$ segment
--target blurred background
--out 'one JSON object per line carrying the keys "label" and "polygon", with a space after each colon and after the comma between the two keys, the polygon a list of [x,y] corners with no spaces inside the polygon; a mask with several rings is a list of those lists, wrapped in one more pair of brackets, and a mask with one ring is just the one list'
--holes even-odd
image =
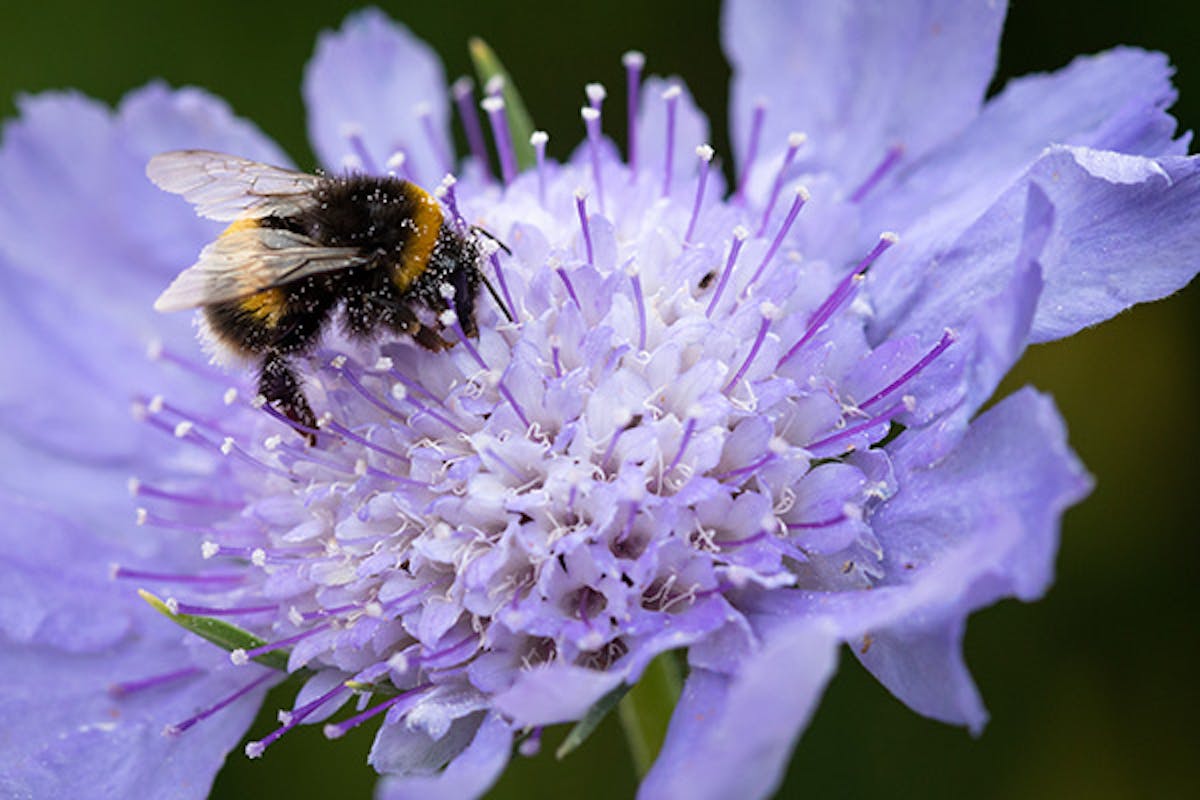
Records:
{"label": "blurred background", "polygon": [[[1009,601],[972,617],[966,641],[967,658],[993,717],[981,738],[916,716],[879,687],[848,653],[797,750],[780,797],[843,797],[1104,798],[1194,796],[1200,701],[1195,675],[1200,640],[1196,500],[1200,440],[1200,285],[1169,300],[1139,308],[1068,341],[1034,348],[1001,391],[1032,383],[1054,395],[1070,426],[1072,443],[1099,482],[1093,497],[1067,514],[1056,584],[1045,600],[1030,606]],[[302,166],[313,166],[299,92],[301,72],[320,30],[336,27],[357,2],[297,0],[284,4],[221,2],[167,4],[152,0],[103,3],[45,0],[39,3],[5,3],[0,13],[0,115],[11,117],[15,93],[71,87],[110,102],[151,78],[204,87],[223,97],[285,147]],[[725,117],[729,71],[719,48],[716,0],[613,0],[588,4],[471,1],[380,4],[440,52],[450,80],[469,71],[465,40],[481,34],[505,60],[539,126],[551,132],[551,151],[561,158],[583,135],[578,113],[586,81],[600,80],[613,92],[605,116],[612,131],[624,130],[622,52],[633,47],[648,54],[648,72],[682,75],[711,121],[718,153],[729,154]],[[1125,43],[1166,51],[1173,59],[1182,100],[1174,109],[1183,129],[1200,127],[1200,7],[1191,0],[1122,0],[1014,0],[1005,33],[996,88],[1009,76],[1061,67],[1074,56]],[[273,796],[368,798],[375,774],[364,764],[371,730],[327,743],[316,729],[285,737],[260,761],[250,762],[235,750],[217,782],[214,796],[239,799],[269,789]],[[492,794],[497,798],[630,796],[636,784],[619,730],[611,721],[578,753],[560,764],[551,755],[561,733],[545,737],[541,756],[516,759]],[[251,733],[256,739],[274,727],[273,712],[289,695],[271,701]]]}

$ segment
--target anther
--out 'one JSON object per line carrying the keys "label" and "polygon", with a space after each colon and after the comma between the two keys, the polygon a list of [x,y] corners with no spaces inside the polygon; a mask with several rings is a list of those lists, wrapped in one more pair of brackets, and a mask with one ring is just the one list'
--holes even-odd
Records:
{"label": "anther", "polygon": [[505,112],[505,104],[502,97],[495,95],[490,95],[481,101],[481,106],[487,114],[499,157],[503,180],[506,185],[510,184],[515,177],[517,171],[515,153],[512,142]]}
{"label": "anther", "polygon": [[746,374],[764,342],[768,331],[773,321],[779,318],[781,311],[779,307],[769,302],[763,302],[760,306],[761,323],[755,340],[746,358],[738,370],[721,391],[727,393],[735,387]]}
{"label": "anther", "polygon": [[737,226],[734,231],[726,264],[712,298],[706,310],[706,317],[711,317],[729,281],[739,253],[749,235],[748,230],[742,226]]}
{"label": "anther", "polygon": [[601,171],[600,144],[601,133],[600,114],[598,107],[586,107],[581,109],[581,115],[585,124],[592,170],[599,208],[601,213],[605,213],[604,195]]}
{"label": "anther", "polygon": [[583,237],[587,259],[587,263],[594,266],[594,253],[586,207],[587,194],[582,189],[578,189],[575,194],[577,214],[579,219]]}
{"label": "anther", "polygon": [[530,137],[530,142],[535,150],[538,185],[539,202],[544,208],[545,204],[546,176],[545,161],[547,144],[549,137],[547,132],[538,130],[533,132]]}
{"label": "anther", "polygon": [[696,147],[696,154],[700,160],[700,172],[696,195],[694,200],[691,217],[684,238],[684,244],[690,243],[696,226],[701,208],[712,160],[714,156],[714,150],[708,143]]}
{"label": "anther", "polygon": [[673,170],[677,110],[682,90],[679,85],[673,85],[662,93],[662,98],[666,105],[667,124],[666,129],[666,142],[663,181],[661,196],[666,197],[670,196]]}
{"label": "anther", "polygon": [[645,58],[642,53],[635,51],[629,51],[623,55],[622,62],[626,70],[627,104],[627,161],[629,168],[631,182],[635,180],[638,171],[637,124],[641,72],[645,63]]}
{"label": "anther", "polygon": [[798,151],[807,139],[806,135],[802,133],[791,133],[788,138],[788,148],[785,154],[782,165],[777,173],[768,201],[764,209],[760,225],[756,235],[760,237],[764,234],[790,168]]}

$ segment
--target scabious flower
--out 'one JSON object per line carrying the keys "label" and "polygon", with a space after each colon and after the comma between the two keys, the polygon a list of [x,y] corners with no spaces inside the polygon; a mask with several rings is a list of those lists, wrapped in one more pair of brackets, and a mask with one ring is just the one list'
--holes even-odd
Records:
{"label": "scabious flower", "polygon": [[[324,723],[331,738],[371,718],[383,719],[369,757],[387,797],[455,797],[481,794],[503,770],[518,735],[578,718],[664,651],[686,651],[688,676],[661,753],[640,789],[645,797],[756,797],[770,793],[845,644],[895,695],[922,714],[978,730],[986,714],[960,655],[966,615],[1003,597],[1038,598],[1050,582],[1060,515],[1090,487],[1051,400],[1028,388],[980,410],[1027,344],[1056,339],[1184,286],[1196,272],[1198,166],[1165,110],[1175,98],[1163,56],[1122,48],[1014,82],[984,104],[1003,16],[999,3],[914,2],[872,5],[733,1],[725,7],[724,42],[731,61],[735,185],[726,187],[708,143],[708,125],[679,80],[642,79],[643,57],[625,57],[633,128],[625,156],[604,137],[605,90],[589,86],[580,146],[566,164],[545,158],[545,134],[534,134],[537,166],[519,172],[499,94],[479,100],[461,81],[449,96],[435,56],[378,12],[359,13],[321,40],[303,83],[315,149],[326,168],[396,173],[439,191],[447,210],[507,243],[485,263],[513,320],[481,299],[479,339],[466,338],[452,313],[441,320],[458,346],[434,355],[402,339],[355,345],[332,333],[305,364],[306,390],[323,423],[313,448],[255,399],[247,376],[209,366],[187,321],[151,313],[153,298],[218,231],[141,177],[147,159],[170,148],[208,148],[284,165],[287,157],[218,100],[199,90],[146,86],[112,112],[71,93],[24,98],[0,150],[0,324],[15,380],[4,384],[0,652],[3,793],[38,796],[202,796],[270,686],[297,672],[305,681],[276,731],[244,748],[254,758],[296,725]],[[227,621],[257,638],[228,652],[175,627],[136,598],[144,586],[176,614]],[[456,162],[447,134],[453,96],[473,151]],[[483,130],[499,147],[500,174],[488,170]]]}

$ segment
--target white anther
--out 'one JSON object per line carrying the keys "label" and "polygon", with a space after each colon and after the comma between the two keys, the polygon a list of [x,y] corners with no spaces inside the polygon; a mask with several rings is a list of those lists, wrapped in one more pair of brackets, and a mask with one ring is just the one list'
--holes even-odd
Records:
{"label": "white anther", "polygon": [[707,162],[711,162],[715,154],[714,148],[708,144],[704,144],[697,146],[695,151],[697,156],[707,163]]}
{"label": "white anther", "polygon": [[204,559],[208,560],[216,556],[220,551],[220,547],[216,542],[210,541],[206,541],[201,544],[201,554]]}
{"label": "white anther", "polygon": [[599,83],[588,83],[585,87],[585,92],[590,102],[597,103],[601,102],[606,98],[607,94],[605,87]]}

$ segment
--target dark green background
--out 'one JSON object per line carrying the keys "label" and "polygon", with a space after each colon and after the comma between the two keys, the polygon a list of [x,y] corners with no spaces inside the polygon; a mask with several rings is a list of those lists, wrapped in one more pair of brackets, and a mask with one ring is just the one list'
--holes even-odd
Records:
{"label": "dark green background", "polygon": [[[898,704],[845,654],[841,669],[798,748],[782,796],[850,796],[1020,798],[1185,796],[1195,790],[1195,761],[1200,752],[1195,662],[1197,651],[1197,454],[1200,450],[1200,349],[1195,331],[1200,294],[1195,286],[1177,298],[1132,312],[1072,340],[1033,349],[1004,390],[1031,382],[1055,395],[1069,423],[1073,444],[1099,480],[1094,496],[1067,516],[1057,584],[1046,599],[1033,607],[1007,602],[971,619],[966,653],[993,717],[982,738],[923,719]],[[14,93],[72,86],[111,102],[152,77],[203,86],[224,97],[309,165],[298,82],[318,31],[336,26],[354,2],[249,3],[55,2],[4,5],[0,15],[0,112],[10,117]],[[441,53],[450,79],[467,71],[465,40],[472,34],[484,35],[507,62],[540,126],[552,132],[551,149],[561,156],[583,133],[578,115],[584,82],[600,79],[614,92],[606,118],[614,129],[624,109],[620,53],[634,47],[647,52],[649,71],[682,74],[712,120],[719,152],[729,153],[724,128],[728,69],[718,49],[716,1],[578,3],[478,2],[382,3]],[[1075,55],[1127,42],[1167,51],[1175,62],[1183,100],[1175,109],[1185,129],[1200,126],[1200,13],[1193,2],[1109,2],[1017,0],[1010,15],[1001,61],[1002,76],[1059,67]],[[217,796],[366,797],[374,775],[363,763],[369,732],[326,743],[314,729],[281,740],[261,761],[249,762],[235,751],[217,783]],[[493,796],[511,798],[626,796],[635,786],[618,730],[607,724],[583,752],[560,764],[553,761],[553,735],[541,756],[512,764]],[[259,737],[273,726],[267,713],[254,730]]]}

